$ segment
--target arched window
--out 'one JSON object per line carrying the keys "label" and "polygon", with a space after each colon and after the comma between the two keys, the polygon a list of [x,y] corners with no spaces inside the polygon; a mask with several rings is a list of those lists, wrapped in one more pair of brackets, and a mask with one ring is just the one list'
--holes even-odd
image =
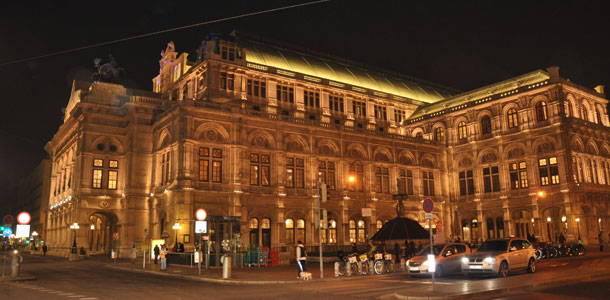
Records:
{"label": "arched window", "polygon": [[301,242],[305,243],[305,221],[302,219],[298,219],[297,222],[296,226],[297,228],[296,237],[297,241],[301,241]]}
{"label": "arched window", "polygon": [[356,243],[356,224],[354,220],[349,220],[349,237],[350,243]]}
{"label": "arched window", "polygon": [[496,220],[496,226],[497,234],[497,238],[503,238],[504,236],[504,222],[502,217],[498,217]]}
{"label": "arched window", "polygon": [[584,105],[580,105],[582,106],[582,109],[581,118],[586,121],[589,121],[588,115],[588,111],[586,107]]}
{"label": "arched window", "polygon": [[518,122],[517,111],[515,108],[510,108],[507,113],[507,117],[508,127],[509,129],[514,128],[518,126]]}
{"label": "arched window", "polygon": [[444,128],[440,127],[437,127],[435,130],[435,140],[441,142],[444,140]]}
{"label": "arched window", "polygon": [[487,218],[486,221],[487,228],[488,234],[488,239],[492,239],[496,238],[494,227],[494,222],[493,218]]}
{"label": "arched window", "polygon": [[188,97],[188,83],[183,87],[182,100],[186,100]]}
{"label": "arched window", "polygon": [[466,139],[467,137],[467,132],[466,123],[462,121],[458,125],[458,139],[461,140]]}
{"label": "arched window", "polygon": [[285,223],[286,229],[286,244],[289,245],[293,245],[295,241],[294,238],[294,223],[293,219],[286,219]]}
{"label": "arched window", "polygon": [[596,111],[596,123],[598,124],[602,124],[602,120],[600,111],[597,108]]}
{"label": "arched window", "polygon": [[377,219],[376,224],[377,231],[381,229],[383,225],[383,221],[382,220],[378,220]]}
{"label": "arched window", "polygon": [[483,135],[488,134],[490,134],[492,130],[491,125],[491,117],[486,115],[481,118],[481,131]]}
{"label": "arched window", "polygon": [[365,231],[365,227],[366,225],[364,220],[359,220],[357,224],[358,226],[357,238],[359,243],[364,243],[366,242]]}
{"label": "arched window", "polygon": [[257,218],[251,218],[249,223],[250,235],[250,244],[258,246],[259,244],[259,222]]}
{"label": "arched window", "polygon": [[539,101],[541,102],[536,103],[535,109],[536,113],[536,118],[537,122],[545,121],[548,119],[547,110],[547,106],[545,102],[543,101]]}
{"label": "arched window", "polygon": [[423,138],[423,133],[421,132],[419,132],[416,134],[416,138]]}
{"label": "arched window", "polygon": [[566,117],[570,117],[573,116],[573,110],[571,102],[568,100],[564,102],[564,106],[565,114]]}
{"label": "arched window", "polygon": [[326,238],[326,231],[322,231],[323,237],[323,242],[331,244],[336,244],[337,242],[337,225],[335,220],[331,219],[328,224],[328,241]]}

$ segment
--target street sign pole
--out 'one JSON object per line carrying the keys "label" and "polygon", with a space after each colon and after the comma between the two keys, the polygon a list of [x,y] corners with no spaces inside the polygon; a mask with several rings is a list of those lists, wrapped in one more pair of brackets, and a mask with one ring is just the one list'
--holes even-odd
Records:
{"label": "street sign pole", "polygon": [[320,223],[320,218],[321,212],[320,201],[322,196],[320,192],[320,179],[318,179],[317,184],[317,192],[318,196],[315,201],[316,205],[316,218],[318,219],[319,245],[319,249],[320,271],[320,278],[322,279],[324,278],[323,269],[323,263],[322,242],[322,227]]}
{"label": "street sign pole", "polygon": [[[429,220],[429,228],[430,250],[430,254],[428,255],[429,259],[428,264],[429,271],[432,271],[432,288],[435,289],[435,269],[436,265],[433,247],[433,240],[432,225],[433,215],[432,213],[434,205],[432,199],[426,198],[423,202],[423,209],[426,214],[426,216]],[[434,262],[430,262],[431,259]],[[434,266],[434,268],[430,267]]]}
{"label": "street sign pole", "polygon": [[[432,233],[432,217],[430,217],[429,220],[429,227],[430,245],[430,251],[432,255],[434,255]],[[432,272],[432,287],[434,291],[435,285],[435,272]]]}

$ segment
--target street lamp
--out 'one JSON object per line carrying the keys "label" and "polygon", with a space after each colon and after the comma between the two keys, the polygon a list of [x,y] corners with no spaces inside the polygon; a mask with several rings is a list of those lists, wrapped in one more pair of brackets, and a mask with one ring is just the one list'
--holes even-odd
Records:
{"label": "street lamp", "polygon": [[77,231],[80,227],[79,226],[76,222],[71,225],[70,224],[70,229],[74,231],[73,237],[74,235],[73,243],[71,251],[71,253],[77,253],[76,235]]}
{"label": "street lamp", "polygon": [[581,239],[580,235],[580,231],[579,227],[580,229],[579,225],[580,219],[579,217],[576,217],[575,220],[577,224],[578,236],[579,243]]}
{"label": "street lamp", "polygon": [[182,228],[182,226],[177,222],[173,225],[172,229],[176,230],[175,231],[175,237],[176,235],[175,240],[176,240],[175,244],[176,250],[178,247],[178,230],[181,230]]}
{"label": "street lamp", "polygon": [[33,240],[33,246],[36,251],[37,249],[36,237],[38,236],[38,233],[35,231],[33,231],[31,235]]}

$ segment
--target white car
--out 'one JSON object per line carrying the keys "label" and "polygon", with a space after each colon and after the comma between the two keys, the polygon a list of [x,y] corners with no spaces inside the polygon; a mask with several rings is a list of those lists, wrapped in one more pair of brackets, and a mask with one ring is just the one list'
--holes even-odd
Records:
{"label": "white car", "polygon": [[474,274],[493,274],[499,277],[506,277],[509,271],[520,269],[525,269],[530,273],[536,272],[536,263],[535,250],[527,240],[516,238],[509,239],[498,239],[485,241],[478,249],[475,253],[466,256],[462,258],[462,272],[467,275]]}
{"label": "white car", "polygon": [[[468,245],[460,243],[449,243],[447,244],[433,245],[433,252],[435,255],[435,275],[439,277],[449,273],[461,272],[461,258],[470,253],[472,253]],[[429,271],[429,264],[427,256],[430,252],[429,247],[426,247],[406,262],[406,268],[409,273],[414,275],[419,274],[432,274]]]}

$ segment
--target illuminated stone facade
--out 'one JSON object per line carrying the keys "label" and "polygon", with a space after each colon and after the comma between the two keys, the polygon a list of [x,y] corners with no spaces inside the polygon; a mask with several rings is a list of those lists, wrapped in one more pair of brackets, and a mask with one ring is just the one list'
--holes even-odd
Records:
{"label": "illuminated stone facade", "polygon": [[[554,238],[555,227],[575,239],[577,216],[584,241],[594,241],[599,227],[608,228],[608,204],[610,148],[608,144],[608,121],[602,87],[596,92],[559,78],[558,70],[537,71],[463,94],[412,78],[371,70],[358,64],[243,37],[205,40],[192,61],[185,52],[179,55],[171,42],[160,59],[160,74],[153,79],[153,92],[131,90],[115,84],[75,82],[64,123],[46,147],[53,161],[46,238],[53,254],[67,255],[75,235],[79,246],[101,254],[117,248],[125,256],[129,247],[168,233],[167,243],[184,242],[188,252],[195,245],[194,212],[205,207],[210,217],[214,253],[220,253],[220,240],[237,237],[233,233],[240,232],[242,245],[255,244],[290,253],[297,239],[309,246],[318,245],[318,234],[314,227],[314,201],[318,179],[330,185],[330,200],[322,206],[329,211],[329,227],[322,236],[326,248],[333,249],[355,243],[364,243],[384,222],[396,216],[397,179],[404,182],[408,200],[404,202],[406,216],[424,223],[421,201],[428,197],[435,200],[434,225],[440,237],[470,239],[534,233],[542,239]],[[81,228],[72,233],[68,226],[76,221]],[[370,208],[371,216],[362,217],[364,207]],[[348,181],[349,175],[357,178],[353,184]],[[171,229],[178,222],[183,229]]]}

